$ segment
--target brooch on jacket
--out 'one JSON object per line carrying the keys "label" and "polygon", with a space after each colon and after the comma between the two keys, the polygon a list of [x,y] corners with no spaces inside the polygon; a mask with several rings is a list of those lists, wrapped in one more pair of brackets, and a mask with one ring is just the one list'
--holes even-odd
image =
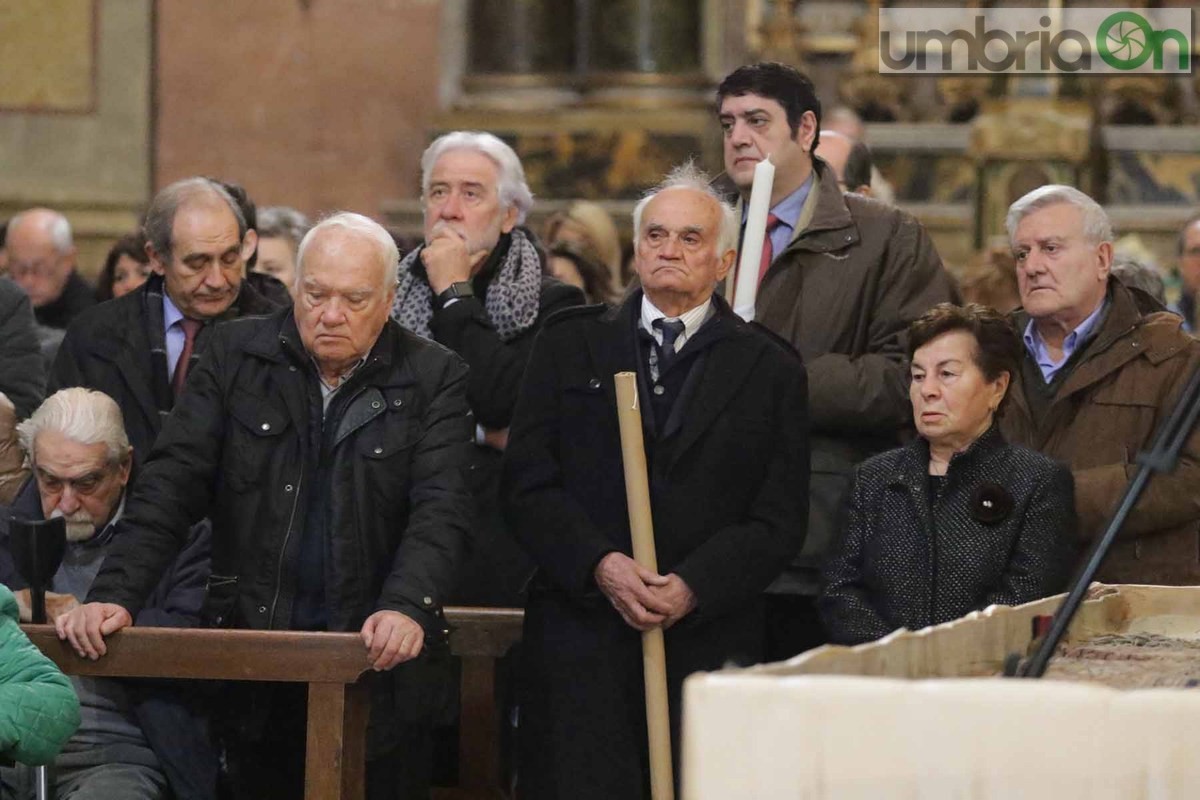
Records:
{"label": "brooch on jacket", "polygon": [[991,482],[983,482],[973,492],[971,503],[971,515],[977,521],[985,525],[996,525],[1008,517],[1013,508],[1013,498],[1001,485]]}

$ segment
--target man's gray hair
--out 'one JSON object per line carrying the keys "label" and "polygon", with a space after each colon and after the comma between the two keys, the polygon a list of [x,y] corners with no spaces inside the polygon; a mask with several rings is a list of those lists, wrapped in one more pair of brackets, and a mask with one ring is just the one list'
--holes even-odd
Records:
{"label": "man's gray hair", "polygon": [[28,456],[30,463],[34,463],[36,438],[43,431],[54,431],[75,442],[85,445],[105,444],[109,461],[114,464],[121,462],[131,450],[119,406],[112,398],[102,392],[81,387],[73,387],[60,390],[47,398],[29,418],[17,425],[17,432],[20,444]]}
{"label": "man's gray hair", "polygon": [[1018,225],[1025,217],[1034,212],[1053,205],[1066,204],[1079,208],[1083,216],[1083,232],[1088,242],[1095,244],[1113,241],[1112,227],[1106,212],[1094,199],[1076,188],[1065,185],[1052,184],[1040,187],[1026,194],[1011,205],[1006,218],[1006,227],[1010,243],[1012,243]]}
{"label": "man's gray hair", "polygon": [[284,206],[270,206],[258,211],[257,225],[256,230],[260,239],[265,238],[285,238],[296,248],[310,228],[311,224],[307,217],[296,209]]}
{"label": "man's gray hair", "polygon": [[639,242],[642,217],[644,210],[651,200],[661,192],[671,189],[691,189],[708,197],[717,203],[720,210],[720,227],[717,240],[718,255],[722,255],[732,249],[736,251],[739,229],[734,209],[711,185],[711,178],[691,160],[672,169],[661,183],[649,190],[635,205],[632,217],[634,243]]}
{"label": "man's gray hair", "polygon": [[1165,286],[1162,276],[1156,268],[1127,255],[1114,256],[1110,274],[1126,286],[1139,289],[1151,295],[1161,306],[1166,307]]}
{"label": "man's gray hair", "polygon": [[499,176],[498,195],[504,207],[514,207],[518,210],[517,224],[523,223],[533,204],[533,195],[529,188],[520,159],[510,146],[491,133],[474,131],[455,131],[439,137],[425,150],[421,158],[422,179],[421,184],[423,197],[428,195],[433,167],[442,155],[452,150],[472,150],[489,158],[498,166]]}
{"label": "man's gray hair", "polygon": [[296,288],[299,290],[304,270],[304,258],[308,247],[320,232],[333,228],[338,228],[359,234],[373,241],[379,249],[384,289],[391,290],[398,281],[399,254],[397,245],[389,232],[377,222],[361,214],[350,212],[337,212],[321,220],[306,233],[300,242],[297,253]]}
{"label": "man's gray hair", "polygon": [[8,222],[7,230],[10,234],[20,226],[23,221],[27,221],[31,212],[36,212],[40,215],[45,215],[46,223],[42,227],[55,250],[61,254],[69,252],[73,247],[73,237],[70,223],[64,215],[51,209],[39,208],[25,210],[14,215]]}
{"label": "man's gray hair", "polygon": [[204,177],[193,177],[174,182],[157,193],[152,200],[146,212],[143,227],[144,235],[158,257],[165,262],[170,260],[173,248],[172,234],[174,220],[180,206],[192,198],[206,194],[216,196],[225,203],[237,221],[239,241],[243,241],[247,230],[246,220],[235,200],[224,187],[215,181]]}

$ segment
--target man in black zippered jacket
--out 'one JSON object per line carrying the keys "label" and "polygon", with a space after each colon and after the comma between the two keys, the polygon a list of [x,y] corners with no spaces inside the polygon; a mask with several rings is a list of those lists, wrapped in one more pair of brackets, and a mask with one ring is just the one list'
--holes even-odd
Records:
{"label": "man in black zippered jacket", "polygon": [[[397,260],[395,245],[382,226],[356,214],[338,214],[315,227],[301,244],[296,308],[258,319],[234,321],[218,329],[163,429],[130,498],[116,543],[84,606],[61,618],[58,631],[82,654],[99,658],[105,650],[102,637],[129,624],[190,523],[208,514],[213,523],[213,569],[204,614],[213,625],[260,629],[362,631],[369,666],[382,673],[374,682],[368,749],[368,797],[417,797],[428,793],[428,718],[438,699],[435,685],[446,648],[441,606],[455,576],[472,513],[462,474],[473,426],[466,399],[467,366],[446,348],[406,332],[389,319]],[[298,797],[303,776],[303,703],[253,689],[253,701],[266,709],[236,719],[238,749],[248,740],[256,742],[250,758],[230,760],[236,792],[245,797]]]}

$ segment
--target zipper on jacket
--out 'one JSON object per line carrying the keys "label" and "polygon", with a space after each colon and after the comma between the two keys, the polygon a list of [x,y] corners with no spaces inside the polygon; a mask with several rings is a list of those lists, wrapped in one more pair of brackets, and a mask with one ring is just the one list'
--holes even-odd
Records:
{"label": "zipper on jacket", "polygon": [[268,630],[274,630],[274,620],[282,583],[282,571],[289,541],[293,528],[296,509],[301,496],[303,477],[303,472],[298,479],[295,488],[295,495],[287,529],[278,560],[274,594],[271,605],[268,620]]}

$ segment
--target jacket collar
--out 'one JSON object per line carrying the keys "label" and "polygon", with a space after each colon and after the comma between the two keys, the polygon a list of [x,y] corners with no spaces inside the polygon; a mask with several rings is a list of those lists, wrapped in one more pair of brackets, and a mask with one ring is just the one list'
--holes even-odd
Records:
{"label": "jacket collar", "polygon": [[[287,308],[276,312],[272,317],[274,324],[265,326],[258,334],[244,345],[245,352],[276,363],[288,362],[298,366],[307,366],[311,359],[303,344],[295,321],[293,308]],[[398,325],[389,317],[371,349],[361,370],[367,370],[375,366],[390,366],[395,358],[402,352]]]}
{"label": "jacket collar", "polygon": [[[812,160],[814,184],[795,227],[791,241],[784,252],[794,249],[813,252],[826,252],[841,249],[857,243],[860,239],[858,227],[832,170],[824,160],[814,155]],[[740,219],[743,203],[739,195],[734,194],[736,211]],[[724,182],[714,182],[718,187],[733,186],[726,177]]]}
{"label": "jacket collar", "polygon": [[[666,457],[665,470],[669,470],[709,429],[743,385],[758,360],[757,354],[752,355],[739,348],[724,347],[722,340],[752,336],[749,326],[734,313],[723,298],[714,293],[713,298],[715,313],[703,330],[703,336],[712,343],[703,366],[705,371],[690,399],[678,436]],[[589,351],[596,373],[612,411],[612,420],[616,419],[615,388],[612,377],[617,372],[638,371],[636,329],[640,315],[642,292],[639,288],[631,293],[622,304],[607,311],[600,317],[600,335],[587,337]]]}
{"label": "jacket collar", "polygon": [[[919,435],[902,447],[902,453],[889,481],[889,485],[902,486],[918,493],[924,493],[930,455],[928,441]],[[946,477],[951,480],[967,471],[973,471],[993,458],[1007,443],[994,420],[990,427],[964,450],[953,455],[948,466]]]}
{"label": "jacket collar", "polygon": [[[1178,320],[1154,313],[1156,305],[1152,299],[1126,287],[1117,280],[1110,279],[1108,289],[1109,311],[1100,330],[1086,348],[1079,363],[1063,383],[1052,404],[1057,405],[1061,399],[1086,389],[1101,381],[1133,360],[1143,355],[1153,362],[1158,363],[1177,354],[1187,343],[1177,335]],[[1019,308],[1012,317],[1018,330],[1022,330],[1031,317]],[[1023,398],[1017,392],[1020,406],[1029,414]]]}

